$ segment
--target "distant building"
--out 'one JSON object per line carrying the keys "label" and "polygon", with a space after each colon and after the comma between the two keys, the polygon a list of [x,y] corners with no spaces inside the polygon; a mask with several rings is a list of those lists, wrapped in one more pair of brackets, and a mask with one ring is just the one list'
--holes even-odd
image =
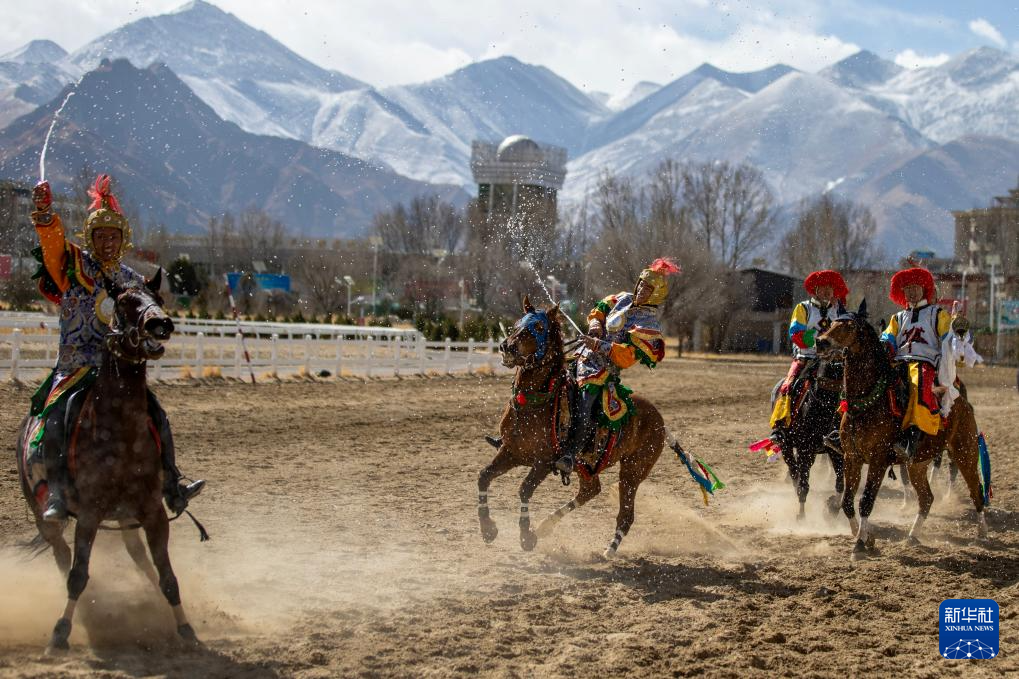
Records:
{"label": "distant building", "polygon": [[497,145],[479,141],[472,142],[471,168],[474,179],[478,186],[478,204],[485,217],[516,217],[526,213],[533,215],[551,215],[553,223],[557,208],[557,193],[562,188],[566,174],[567,151],[563,148],[538,143],[523,135],[512,135]]}
{"label": "distant building", "polygon": [[996,274],[1010,275],[1019,274],[1019,184],[1007,196],[994,197],[992,206],[964,211],[953,211],[955,222],[955,258],[959,269],[970,273],[989,272],[993,263]]}

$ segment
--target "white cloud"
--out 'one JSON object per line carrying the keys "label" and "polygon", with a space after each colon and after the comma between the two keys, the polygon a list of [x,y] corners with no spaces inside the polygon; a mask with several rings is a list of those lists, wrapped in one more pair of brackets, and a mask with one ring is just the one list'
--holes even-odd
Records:
{"label": "white cloud", "polygon": [[986,39],[999,47],[1003,48],[1007,47],[1008,43],[1001,33],[995,26],[985,19],[978,18],[969,22],[968,27],[975,34]]}
{"label": "white cloud", "polygon": [[934,55],[923,55],[919,54],[912,49],[907,49],[895,55],[894,62],[898,65],[908,69],[915,69],[939,66],[949,60],[950,56],[945,53],[941,53]]}

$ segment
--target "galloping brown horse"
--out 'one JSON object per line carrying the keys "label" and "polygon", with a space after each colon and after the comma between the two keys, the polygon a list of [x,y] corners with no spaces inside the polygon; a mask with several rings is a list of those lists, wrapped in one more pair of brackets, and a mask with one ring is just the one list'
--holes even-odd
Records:
{"label": "galloping brown horse", "polygon": [[[27,480],[24,464],[27,418],[18,441],[17,453],[23,493],[33,513],[41,537],[52,547],[59,568],[67,577],[68,600],[63,613],[55,625],[47,651],[66,651],[76,604],[87,583],[90,555],[101,521],[120,521],[129,554],[150,579],[156,582],[173,609],[180,637],[195,644],[196,638],[182,608],[178,584],[168,554],[169,524],[162,500],[162,467],[157,436],[148,414],[148,393],[146,383],[146,361],[159,359],[164,353],[163,343],[173,332],[173,322],[162,310],[157,291],[161,276],[157,276],[147,289],[134,287],[122,292],[105,283],[109,294],[116,299],[114,329],[107,335],[96,381],[83,395],[79,414],[69,422],[69,461],[73,475],[73,488],[68,488],[68,509],[76,516],[73,557],[63,537],[63,524],[42,521],[42,508]],[[143,528],[158,577],[154,573],[133,523]]]}
{"label": "galloping brown horse", "polygon": [[[818,338],[818,349],[827,355],[842,354],[845,362],[843,395],[847,405],[839,430],[845,462],[846,485],[842,500],[843,510],[857,539],[853,549],[853,560],[859,559],[874,542],[868,532],[868,521],[884,476],[895,459],[892,447],[901,429],[901,418],[892,412],[892,391],[898,377],[886,350],[873,327],[867,322],[865,301],[857,313],[837,321]],[[946,449],[965,480],[976,511],[978,539],[985,539],[987,531],[982,494],[978,477],[978,432],[973,411],[962,386],[948,417],[947,424],[937,436],[926,436],[907,467],[909,478],[917,492],[919,511],[907,537],[911,543],[917,543],[934,498],[927,477],[927,466],[939,452]],[[860,505],[860,521],[855,518],[854,503],[863,464],[868,464],[868,475]]]}
{"label": "galloping brown horse", "polygon": [[[535,489],[549,474],[558,455],[555,429],[562,398],[566,396],[566,380],[565,357],[558,305],[545,311],[535,309],[525,297],[523,305],[526,323],[520,321],[501,347],[503,365],[517,368],[513,386],[514,398],[504,411],[500,426],[501,444],[495,458],[479,473],[479,518],[483,540],[491,543],[499,532],[489,513],[487,492],[492,480],[519,465],[531,468],[518,491],[521,503],[519,523],[521,548],[528,551],[534,548],[539,536],[547,536],[565,515],[588,502],[601,491],[599,475],[581,475],[576,497],[542,521],[536,532],[530,529],[529,502]],[[649,401],[634,395],[635,412],[603,467],[619,464],[619,505],[615,535],[603,556],[611,559],[634,521],[634,505],[637,488],[650,472],[659,457],[666,439],[666,429],[661,415]]]}

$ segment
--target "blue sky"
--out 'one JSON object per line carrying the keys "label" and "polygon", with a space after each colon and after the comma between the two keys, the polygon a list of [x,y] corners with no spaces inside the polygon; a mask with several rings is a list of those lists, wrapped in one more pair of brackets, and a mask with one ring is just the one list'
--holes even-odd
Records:
{"label": "blue sky", "polygon": [[[528,62],[545,65],[583,89],[622,94],[643,79],[665,84],[706,61],[730,70],[753,70],[780,62],[813,72],[864,47],[908,67],[937,64],[964,50],[987,45],[1019,55],[1019,0],[984,2],[837,0],[774,0],[770,2],[682,0],[623,2],[616,0],[412,0],[214,0],[214,4],[270,34],[306,58],[379,86],[422,81],[440,76],[476,60],[509,54]],[[112,28],[141,17],[171,11],[181,4],[180,0],[148,0],[144,3],[120,0],[47,0],[45,13],[28,9],[8,14],[0,25],[0,54],[34,38],[50,38],[72,51]]]}

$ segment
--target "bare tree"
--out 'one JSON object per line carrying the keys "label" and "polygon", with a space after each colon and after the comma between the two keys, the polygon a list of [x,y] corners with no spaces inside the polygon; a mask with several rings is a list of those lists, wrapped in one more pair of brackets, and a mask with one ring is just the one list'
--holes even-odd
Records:
{"label": "bare tree", "polygon": [[873,241],[876,228],[875,221],[868,208],[830,193],[825,193],[800,201],[793,227],[782,238],[780,248],[781,261],[790,272],[803,275],[817,269],[829,268],[844,271],[873,268],[881,264],[881,256]]}
{"label": "bare tree", "polygon": [[695,319],[704,319],[719,313],[725,304],[725,272],[691,222],[684,201],[683,170],[676,162],[665,161],[650,174],[641,186],[631,179],[604,174],[595,193],[592,220],[600,235],[589,252],[591,298],[585,303],[592,304],[605,294],[632,289],[642,269],[659,256],[672,256],[682,267],[684,272],[670,282],[670,292],[662,308],[663,320],[672,331],[686,335]]}
{"label": "bare tree", "polygon": [[299,256],[292,260],[290,269],[300,286],[302,297],[309,301],[311,314],[332,314],[344,307],[347,292],[342,277],[349,269],[339,251],[327,248],[325,242],[319,241],[306,244]]}
{"label": "bare tree", "polygon": [[408,206],[400,205],[376,215],[373,222],[373,232],[382,239],[385,250],[393,253],[408,254],[428,254],[439,249],[447,253],[454,253],[462,247],[466,229],[464,216],[456,207],[434,195],[414,198]]}
{"label": "bare tree", "polygon": [[732,165],[725,161],[683,165],[681,170],[682,202],[692,227],[716,258],[731,270],[746,264],[754,252],[768,241],[772,234],[775,220],[774,197],[759,169],[747,164]]}

